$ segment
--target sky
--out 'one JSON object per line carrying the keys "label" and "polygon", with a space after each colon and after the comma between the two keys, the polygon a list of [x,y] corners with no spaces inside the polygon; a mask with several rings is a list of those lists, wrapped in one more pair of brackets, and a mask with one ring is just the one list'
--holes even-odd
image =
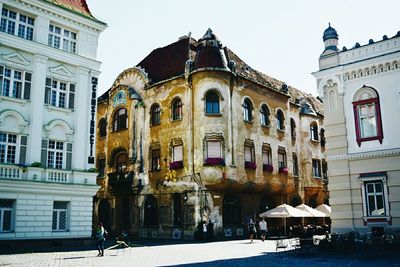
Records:
{"label": "sky", "polygon": [[245,0],[138,0],[86,0],[90,10],[95,17],[108,24],[107,29],[100,35],[97,58],[102,62],[98,96],[109,89],[115,79],[123,70],[135,66],[153,50],[177,41],[182,36],[189,34],[198,41],[210,27],[223,45],[228,47],[251,67],[299,89],[316,95],[316,82],[311,73],[318,70],[318,59],[324,48],[322,36],[329,23],[337,30],[339,37],[339,48],[345,47],[350,48],[357,42],[367,44],[369,39],[381,40],[384,34],[390,38],[400,31],[399,14],[400,0],[330,0]]}

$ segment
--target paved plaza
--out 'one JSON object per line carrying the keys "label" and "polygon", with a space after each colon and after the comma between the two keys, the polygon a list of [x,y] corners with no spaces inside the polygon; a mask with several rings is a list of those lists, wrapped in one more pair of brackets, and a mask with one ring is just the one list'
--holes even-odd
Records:
{"label": "paved plaza", "polygon": [[0,255],[0,266],[30,266],[34,267],[53,266],[79,266],[83,267],[94,266],[186,266],[308,266],[400,266],[400,261],[386,258],[375,260],[370,259],[366,260],[354,259],[350,257],[324,257],[316,255],[312,256],[302,257],[293,253],[280,252],[276,252],[275,241],[269,240],[264,242],[257,240],[251,243],[249,240],[236,240],[234,241],[228,241],[205,243],[163,244],[164,243],[144,245],[132,244],[131,248],[105,250],[105,257],[96,257],[97,249],[89,250],[54,252]]}

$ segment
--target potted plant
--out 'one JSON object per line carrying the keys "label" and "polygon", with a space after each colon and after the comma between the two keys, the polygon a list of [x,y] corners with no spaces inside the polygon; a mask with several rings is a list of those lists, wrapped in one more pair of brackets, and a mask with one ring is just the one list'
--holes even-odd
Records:
{"label": "potted plant", "polygon": [[280,167],[279,169],[279,173],[287,174],[288,172],[288,168],[286,167]]}
{"label": "potted plant", "polygon": [[207,158],[205,161],[205,165],[213,166],[218,165],[225,166],[225,162],[223,158]]}
{"label": "potted plant", "polygon": [[34,167],[42,167],[42,163],[40,162],[34,162],[29,166]]}
{"label": "potted plant", "polygon": [[263,164],[263,171],[265,171],[272,172],[273,170],[273,166],[270,164]]}
{"label": "potted plant", "polygon": [[178,169],[183,168],[183,161],[174,161],[173,163],[172,161],[169,165],[169,168],[172,169]]}
{"label": "potted plant", "polygon": [[245,168],[248,169],[256,169],[256,167],[257,167],[255,162],[253,162],[245,161]]}

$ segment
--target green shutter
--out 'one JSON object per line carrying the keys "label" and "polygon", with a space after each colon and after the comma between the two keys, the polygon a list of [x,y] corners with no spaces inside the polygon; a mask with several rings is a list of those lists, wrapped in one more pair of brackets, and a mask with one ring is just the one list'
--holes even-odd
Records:
{"label": "green shutter", "polygon": [[67,143],[67,152],[66,165],[66,169],[71,169],[72,161],[72,143]]}
{"label": "green shutter", "polygon": [[41,156],[41,162],[43,167],[47,167],[47,152],[48,144],[48,140],[42,139],[42,143]]}
{"label": "green shutter", "polygon": [[19,157],[19,164],[25,164],[26,162],[26,157],[27,141],[27,136],[21,136],[20,154]]}
{"label": "green shutter", "polygon": [[68,106],[69,104],[68,108],[70,109],[74,109],[74,94],[75,93],[71,92],[69,94],[69,101]]}
{"label": "green shutter", "polygon": [[24,95],[23,98],[27,100],[29,100],[30,99],[31,85],[32,74],[28,72],[26,72],[25,75],[24,91]]}

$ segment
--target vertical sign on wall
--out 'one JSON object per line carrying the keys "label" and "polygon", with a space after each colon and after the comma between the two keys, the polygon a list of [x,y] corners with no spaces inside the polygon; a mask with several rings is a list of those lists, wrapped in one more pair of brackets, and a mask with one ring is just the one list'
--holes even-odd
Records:
{"label": "vertical sign on wall", "polygon": [[88,158],[88,163],[93,164],[94,162],[93,149],[94,143],[95,125],[95,121],[96,101],[96,93],[98,81],[98,78],[94,77],[92,77],[91,80],[92,87],[91,102],[91,111],[90,130],[90,135],[89,139],[90,147],[90,155]]}

